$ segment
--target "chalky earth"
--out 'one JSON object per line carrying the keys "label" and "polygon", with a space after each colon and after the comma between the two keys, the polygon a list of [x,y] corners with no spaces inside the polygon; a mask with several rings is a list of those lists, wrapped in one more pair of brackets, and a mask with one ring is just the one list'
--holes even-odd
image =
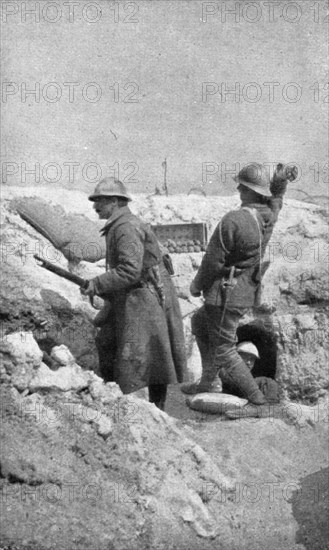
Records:
{"label": "chalky earth", "polygon": [[[104,271],[104,260],[67,259],[68,244],[60,252],[44,234],[20,217],[12,200],[22,195],[22,189],[11,188],[4,194],[1,227],[6,253],[3,264],[3,283],[0,290],[1,307],[1,370],[2,435],[0,480],[1,494],[1,525],[0,548],[10,550],[136,550],[196,550],[203,549],[244,550],[326,550],[328,537],[328,386],[327,375],[328,353],[327,329],[328,275],[325,258],[326,212],[323,207],[291,200],[273,235],[273,243],[280,243],[281,249],[272,249],[272,262],[266,276],[262,307],[258,313],[246,315],[240,330],[249,335],[256,329],[276,351],[275,364],[267,363],[282,387],[282,409],[269,417],[228,420],[222,415],[210,415],[190,409],[178,386],[170,386],[165,414],[148,403],[146,390],[125,397],[115,384],[105,384],[97,375],[97,361],[92,320],[96,313],[74,285],[40,269],[33,260],[33,254],[43,252],[49,260],[86,278]],[[238,204],[237,197],[200,198],[196,207],[190,197],[140,197],[133,201],[134,211],[151,223],[208,222],[211,231],[224,212]],[[200,359],[190,328],[190,317],[202,300],[189,298],[188,287],[202,258],[202,251],[173,254],[175,272],[173,279],[178,292],[185,325],[190,381],[197,380],[201,370]],[[54,205],[64,202],[65,213],[86,215],[96,224],[84,193],[50,189],[43,196],[41,190],[23,189],[29,198],[38,197]],[[82,235],[79,250],[84,250],[84,240]]]}

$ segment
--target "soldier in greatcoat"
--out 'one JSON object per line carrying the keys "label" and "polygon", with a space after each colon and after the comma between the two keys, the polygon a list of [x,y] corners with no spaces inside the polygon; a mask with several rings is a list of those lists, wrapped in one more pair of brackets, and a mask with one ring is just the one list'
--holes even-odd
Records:
{"label": "soldier in greatcoat", "polygon": [[200,267],[191,285],[190,289],[192,296],[200,296],[202,291],[205,303],[192,317],[192,331],[195,335],[200,350],[202,361],[202,376],[199,383],[182,386],[182,391],[191,394],[203,392],[221,391],[220,384],[216,384],[217,377],[225,370],[226,379],[230,378],[233,384],[239,388],[241,395],[257,406],[266,403],[265,397],[255,381],[250,371],[238,353],[236,347],[236,331],[240,320],[249,308],[259,304],[262,272],[263,272],[262,260],[283,203],[283,198],[288,181],[297,178],[297,168],[278,164],[271,180],[263,165],[251,164],[243,168],[236,178],[242,207],[225,215],[217,226],[211,238]]}
{"label": "soldier in greatcoat", "polygon": [[106,272],[92,279],[84,293],[91,297],[97,295],[105,299],[104,309],[96,318],[95,323],[99,330],[96,340],[99,356],[100,370],[104,380],[117,382],[124,393],[130,393],[147,386],[149,390],[149,400],[157,405],[160,409],[164,409],[167,389],[167,385],[183,381],[186,368],[186,358],[183,325],[178,299],[156,238],[151,228],[130,211],[128,203],[131,199],[123,183],[113,178],[105,178],[97,185],[94,193],[89,197],[100,219],[107,220],[102,232],[106,240]]}

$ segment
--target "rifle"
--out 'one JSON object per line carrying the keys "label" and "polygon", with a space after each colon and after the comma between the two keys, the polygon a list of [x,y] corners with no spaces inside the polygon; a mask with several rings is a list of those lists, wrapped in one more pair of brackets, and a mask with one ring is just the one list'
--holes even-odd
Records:
{"label": "rifle", "polygon": [[[38,265],[59,276],[72,282],[82,288],[85,289],[88,287],[89,281],[70,272],[62,268],[57,266],[35,254],[34,253],[34,258],[42,264],[38,264]],[[93,301],[90,297],[90,302],[93,307]]]}
{"label": "rifle", "polygon": [[40,267],[42,267],[52,272],[61,277],[66,279],[83,288],[88,288],[88,280],[82,278],[62,268],[57,266],[35,254],[34,253],[34,258],[41,263]]}

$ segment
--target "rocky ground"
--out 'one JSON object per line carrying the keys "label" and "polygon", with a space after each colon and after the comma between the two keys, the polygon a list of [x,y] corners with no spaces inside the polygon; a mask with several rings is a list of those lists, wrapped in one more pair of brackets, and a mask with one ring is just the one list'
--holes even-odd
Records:
{"label": "rocky ground", "polygon": [[[178,387],[171,387],[165,414],[147,402],[144,389],[133,396],[122,396],[118,386],[104,384],[92,370],[97,372],[92,321],[95,312],[73,284],[59,279],[36,265],[32,255],[41,250],[56,259],[57,264],[86,277],[104,269],[104,262],[70,261],[16,213],[12,200],[22,195],[22,189],[8,188],[4,193],[1,219],[3,274],[1,293],[1,363],[2,401],[1,497],[2,517],[1,548],[45,550],[60,549],[99,550],[160,549],[179,550],[216,549],[325,550],[328,536],[328,454],[327,450],[328,398],[327,284],[326,211],[323,207],[291,200],[286,205],[272,239],[272,263],[266,275],[262,309],[246,317],[243,323],[244,330],[258,322],[266,334],[275,335],[277,375],[283,390],[283,407],[269,418],[228,421],[216,415],[206,415],[189,409]],[[137,197],[132,207],[151,223],[207,221],[212,230],[224,211],[239,204],[236,197],[198,198],[198,204],[190,197]],[[176,271],[174,280],[179,296],[185,323],[190,380],[197,378],[200,372],[200,359],[189,329],[191,313],[201,302],[188,296],[188,285],[203,255],[196,253],[172,255]],[[24,189],[28,197],[37,196],[54,205],[62,204],[66,214],[83,214],[96,223],[85,194],[60,190]]]}
{"label": "rocky ground", "polygon": [[42,363],[42,353],[30,333],[13,333],[2,344],[2,401],[1,506],[3,547],[40,550],[57,548],[98,549],[182,549],[214,548],[277,549],[325,548],[327,533],[328,484],[326,478],[328,401],[320,401],[315,407],[287,404],[280,414],[269,418],[226,421],[221,417],[204,415],[187,409],[178,388],[171,386],[166,415],[147,402],[142,390],[138,396],[123,396],[115,384],[105,384],[93,373],[78,367],[70,353],[62,347],[53,348],[52,358],[58,369],[52,370]]}

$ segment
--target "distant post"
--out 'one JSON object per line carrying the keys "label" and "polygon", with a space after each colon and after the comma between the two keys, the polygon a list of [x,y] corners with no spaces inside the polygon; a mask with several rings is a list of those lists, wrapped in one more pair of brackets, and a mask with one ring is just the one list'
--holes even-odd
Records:
{"label": "distant post", "polygon": [[168,196],[167,178],[167,161],[166,157],[163,163],[162,161],[162,166],[164,169],[164,180],[163,189],[165,192],[166,196]]}

